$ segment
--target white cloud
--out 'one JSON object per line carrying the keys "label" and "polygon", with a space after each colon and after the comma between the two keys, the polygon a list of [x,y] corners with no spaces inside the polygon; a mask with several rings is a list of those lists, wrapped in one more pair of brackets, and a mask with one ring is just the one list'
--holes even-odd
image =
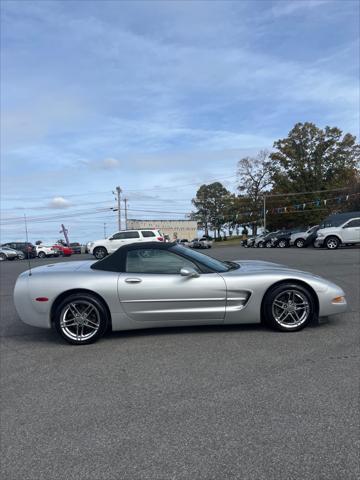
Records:
{"label": "white cloud", "polygon": [[59,196],[60,197],[55,197],[49,202],[48,207],[54,209],[64,209],[68,208],[72,206],[71,202],[70,202],[63,197]]}
{"label": "white cloud", "polygon": [[281,1],[275,2],[272,6],[272,12],[275,17],[290,15],[297,12],[302,11],[308,11],[313,8],[321,6],[329,2],[330,0],[291,0],[286,1]]}

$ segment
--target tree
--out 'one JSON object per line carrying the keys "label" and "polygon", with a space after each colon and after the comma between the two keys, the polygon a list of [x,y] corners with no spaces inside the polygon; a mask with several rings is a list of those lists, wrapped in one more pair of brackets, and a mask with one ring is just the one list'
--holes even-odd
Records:
{"label": "tree", "polygon": [[326,127],[322,130],[312,123],[297,123],[286,138],[278,140],[274,144],[275,151],[270,156],[272,163],[272,180],[277,191],[296,192],[330,189],[346,185],[354,177],[359,166],[360,147],[356,142],[356,137],[348,133],[343,136],[341,130],[336,127]]}
{"label": "tree", "polygon": [[35,243],[36,246],[37,244],[37,246],[42,244],[43,242],[41,240],[37,240]]}
{"label": "tree", "polygon": [[[271,162],[268,151],[263,150],[258,153],[256,157],[246,157],[239,160],[237,172],[238,180],[238,189],[241,193],[240,197],[244,199],[247,205],[247,210],[248,214],[245,221],[253,221],[259,217],[259,214],[262,210],[263,195],[267,188],[271,186],[272,182],[271,173]],[[253,233],[256,233],[256,223],[253,223]]]}
{"label": "tree", "polygon": [[198,220],[203,226],[205,230],[205,235],[208,235],[208,230],[210,226],[218,232],[218,236],[220,236],[221,227],[227,223],[227,219],[232,196],[230,192],[219,182],[215,182],[209,185],[203,184],[198,190],[195,198],[191,199],[193,204],[197,210],[191,214],[191,218]]}
{"label": "tree", "polygon": [[[279,201],[284,206],[295,203],[304,203],[323,199],[338,195],[337,193],[316,193],[312,195],[302,195],[302,192],[307,192],[338,189],[341,194],[341,188],[352,187],[359,171],[360,146],[356,142],[356,137],[348,133],[344,135],[340,128],[327,126],[323,129],[318,128],[315,124],[307,122],[296,124],[286,138],[274,142],[274,151],[269,155],[272,161],[271,168],[271,176],[274,193],[299,193],[299,197],[280,197]],[[275,227],[280,223],[284,224],[285,217],[288,224],[306,224],[320,221],[334,206],[334,202],[329,202],[325,208],[323,203],[322,210],[313,208],[310,212],[306,209],[298,215],[294,214],[285,215],[277,215],[283,218],[270,219],[270,224]],[[338,211],[346,207],[346,203],[337,206]]]}

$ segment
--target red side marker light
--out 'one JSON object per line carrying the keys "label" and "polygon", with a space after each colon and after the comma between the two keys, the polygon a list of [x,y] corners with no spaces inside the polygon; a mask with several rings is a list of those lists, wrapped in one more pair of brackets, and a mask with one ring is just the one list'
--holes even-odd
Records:
{"label": "red side marker light", "polygon": [[45,302],[49,300],[47,297],[37,297],[35,300],[39,302]]}

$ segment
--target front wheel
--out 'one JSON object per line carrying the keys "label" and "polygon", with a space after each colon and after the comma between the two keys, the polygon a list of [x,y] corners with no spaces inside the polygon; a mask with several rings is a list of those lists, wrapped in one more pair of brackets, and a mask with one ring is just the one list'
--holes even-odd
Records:
{"label": "front wheel", "polygon": [[295,246],[298,248],[303,248],[305,244],[305,240],[301,238],[297,239],[295,242]]}
{"label": "front wheel", "polygon": [[38,253],[38,257],[42,259],[46,257],[46,256],[45,252],[41,251]]}
{"label": "front wheel", "polygon": [[338,238],[334,236],[331,236],[326,239],[325,244],[328,250],[329,249],[336,249],[339,247],[340,243],[339,239]]}
{"label": "front wheel", "polygon": [[57,331],[68,343],[79,345],[89,344],[94,342],[100,338],[106,331],[109,321],[106,309],[102,303],[94,296],[90,294],[79,294],[71,294],[62,302],[58,306],[55,313],[54,324]]}
{"label": "front wheel", "polygon": [[283,239],[278,242],[278,247],[281,248],[286,248],[287,246],[287,241]]}
{"label": "front wheel", "polygon": [[272,246],[272,242],[271,241],[267,241],[265,244],[266,249],[267,248],[271,248]]}
{"label": "front wheel", "polygon": [[0,253],[0,261],[5,261],[7,257],[6,256],[4,253]]}
{"label": "front wheel", "polygon": [[271,327],[280,331],[298,331],[305,327],[315,317],[315,306],[313,297],[309,291],[304,287],[298,284],[286,283],[274,287],[266,294],[263,305],[263,311],[265,322]]}
{"label": "front wheel", "polygon": [[108,255],[108,252],[106,248],[104,247],[96,247],[93,252],[94,255],[96,259],[100,260],[101,259]]}
{"label": "front wheel", "polygon": [[264,248],[264,243],[263,242],[259,242],[258,244],[258,248]]}

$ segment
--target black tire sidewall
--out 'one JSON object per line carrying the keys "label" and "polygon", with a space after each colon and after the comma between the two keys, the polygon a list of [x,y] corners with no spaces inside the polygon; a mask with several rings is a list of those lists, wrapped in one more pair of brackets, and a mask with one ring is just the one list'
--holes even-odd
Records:
{"label": "black tire sidewall", "polygon": [[[333,236],[330,236],[326,238],[325,243],[327,249],[331,250],[335,250],[339,247],[340,243],[337,237]],[[337,246],[333,248],[329,248],[328,245],[329,240],[335,240],[337,242]]]}
{"label": "black tire sidewall", "polygon": [[[104,247],[96,247],[94,250],[94,255],[96,259],[100,260],[104,258],[108,255],[108,252],[106,248]],[[106,252],[104,256],[98,258],[96,254],[96,252],[101,251],[99,250],[104,250]]]}
{"label": "black tire sidewall", "polygon": [[[69,343],[75,345],[84,345],[93,343],[103,336],[107,329],[109,324],[109,320],[107,311],[102,301],[98,299],[95,295],[84,293],[76,293],[70,295],[63,300],[56,308],[54,316],[54,325],[55,329],[60,336]],[[100,327],[98,331],[94,336],[87,340],[78,342],[66,336],[62,330],[60,326],[60,320],[61,314],[65,306],[72,302],[78,301],[80,300],[85,300],[91,303],[98,309],[100,316]]]}
{"label": "black tire sidewall", "polygon": [[[314,318],[316,310],[315,309],[315,304],[313,296],[307,288],[299,284],[290,282],[287,282],[273,287],[266,293],[263,304],[263,315],[265,323],[270,327],[276,330],[286,332],[291,332],[298,331],[306,327]],[[287,328],[280,325],[274,318],[272,312],[272,304],[274,299],[278,295],[283,291],[289,289],[295,289],[306,295],[310,306],[310,311],[307,320],[302,324],[294,328]]]}
{"label": "black tire sidewall", "polygon": [[[295,246],[298,248],[303,248],[305,244],[305,241],[302,239],[297,239],[295,243]],[[299,244],[300,242],[300,246]]]}

